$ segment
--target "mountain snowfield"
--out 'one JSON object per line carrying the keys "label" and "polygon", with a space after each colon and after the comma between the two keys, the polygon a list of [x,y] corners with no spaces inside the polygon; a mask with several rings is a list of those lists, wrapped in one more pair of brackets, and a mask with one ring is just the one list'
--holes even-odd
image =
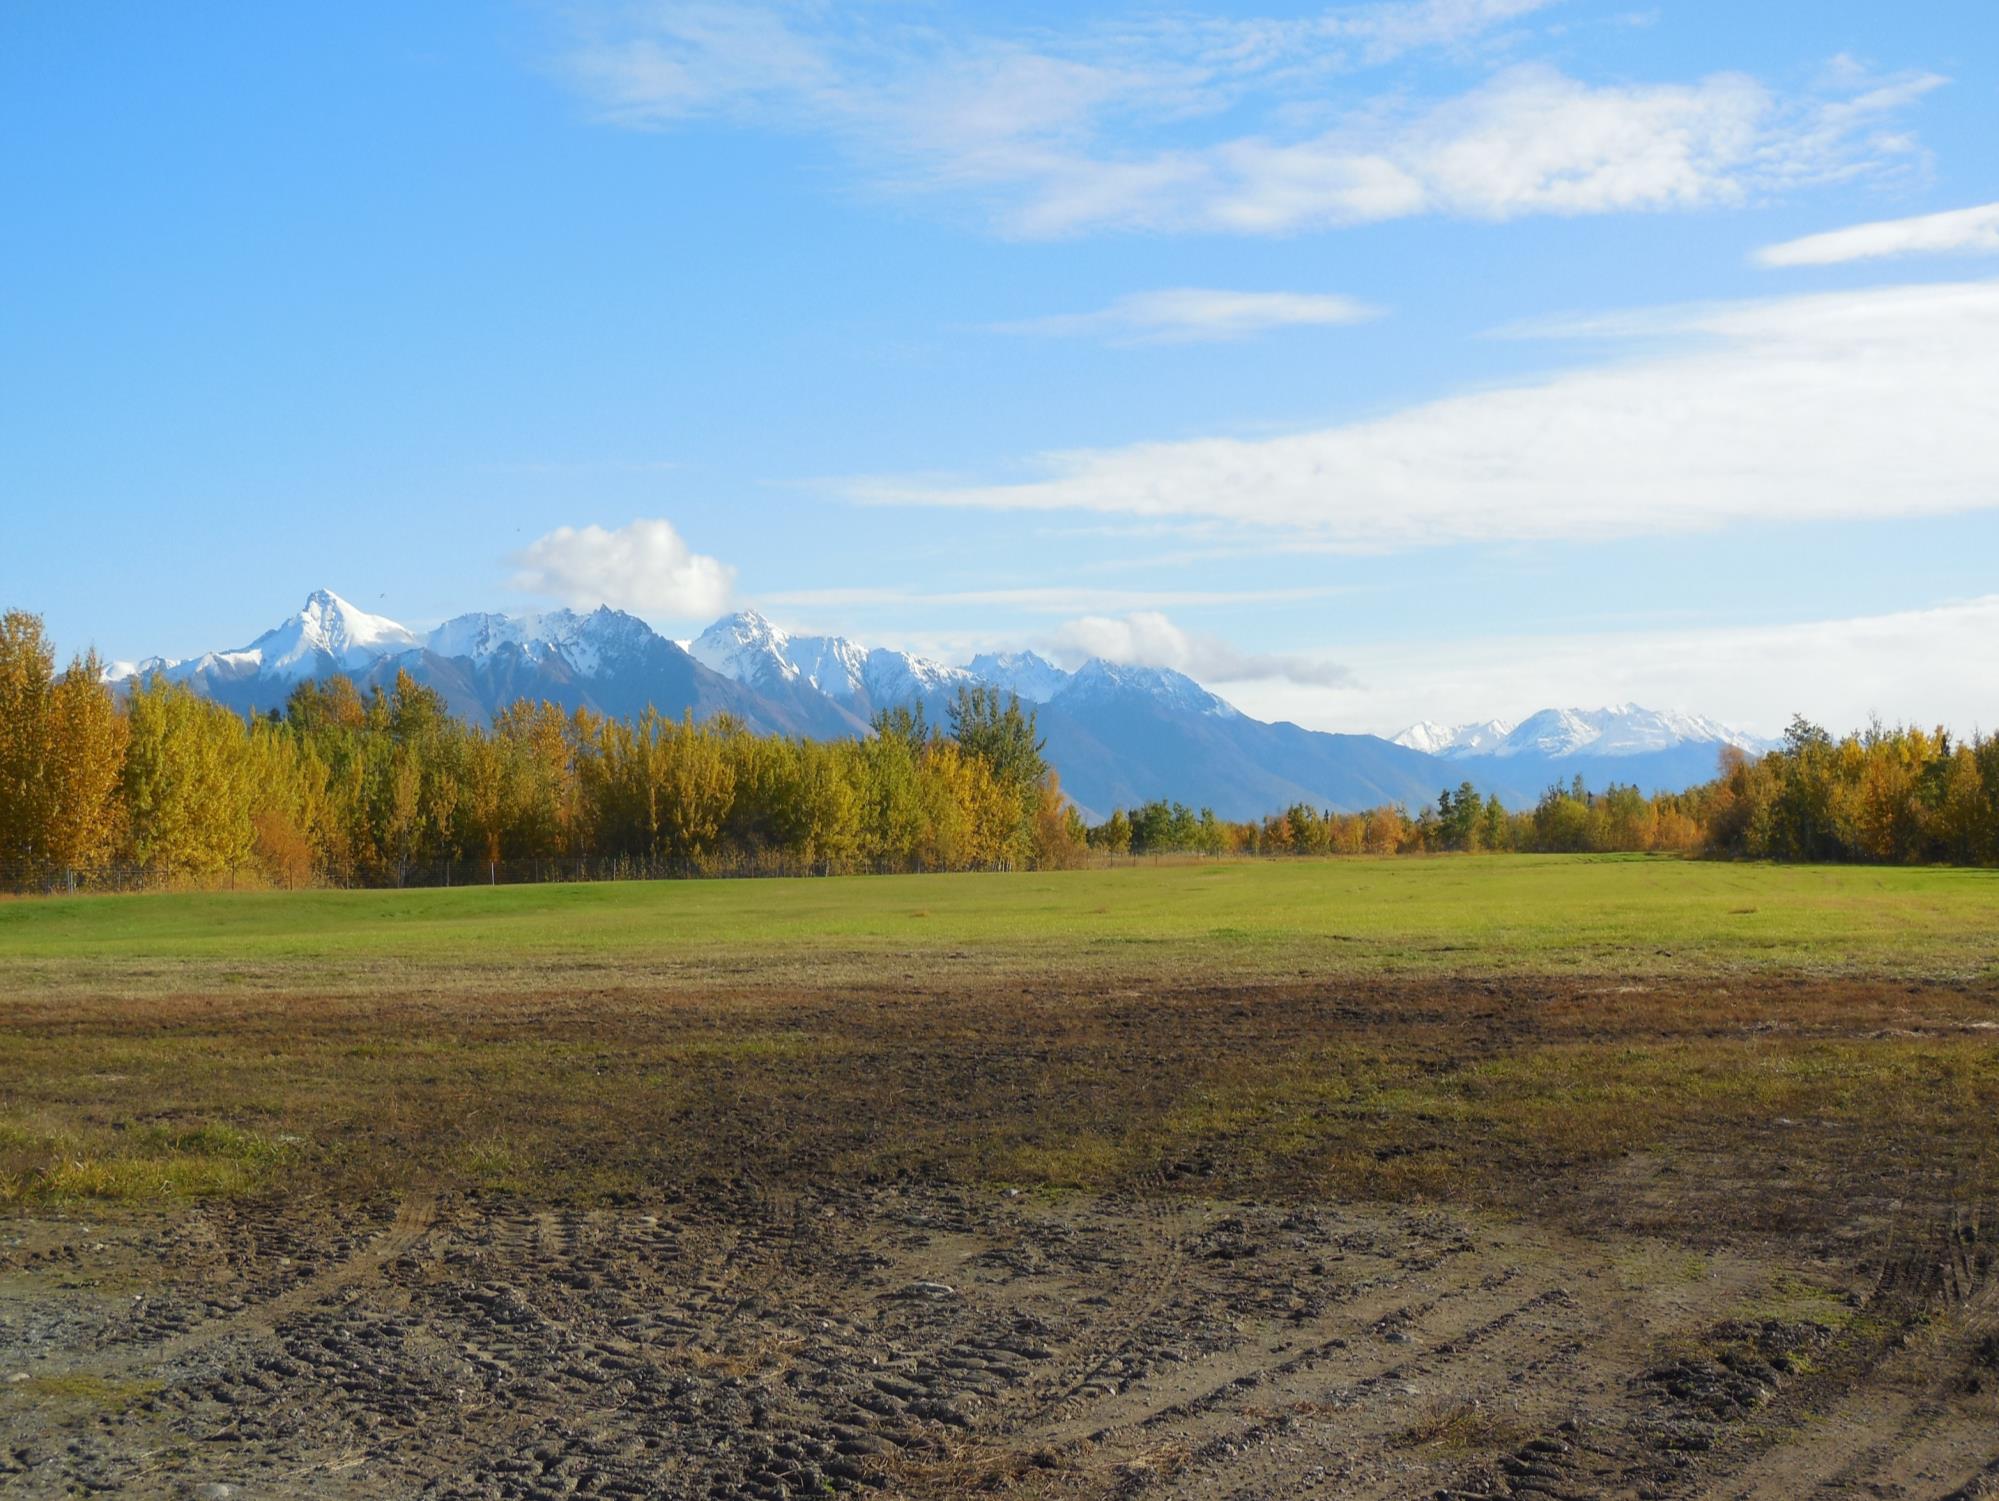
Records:
{"label": "mountain snowfield", "polygon": [[1507,721],[1489,720],[1451,727],[1428,721],[1418,722],[1394,737],[1395,743],[1440,756],[1488,753],[1504,742],[1513,727]]}
{"label": "mountain snowfield", "polygon": [[1239,710],[1184,675],[1170,669],[1128,664],[1117,664],[1098,658],[1089,660],[1068,677],[1044,702],[1071,708],[1093,702],[1112,702],[1125,697],[1140,697],[1169,710],[1216,719],[1243,718]]}
{"label": "mountain snowfield", "polygon": [[790,634],[750,609],[721,618],[687,646],[691,656],[712,670],[753,688],[802,683],[831,698],[863,710],[864,719],[877,709],[921,701],[927,707],[949,701],[960,687],[978,680],[969,670],[882,648],[867,649],[841,637]]}
{"label": "mountain snowfield", "polygon": [[1035,705],[1049,755],[1071,797],[1094,816],[1157,797],[1209,806],[1225,818],[1253,818],[1299,801],[1347,810],[1395,801],[1414,807],[1466,778],[1516,804],[1528,803],[1553,780],[1623,781],[1650,790],[1674,790],[1710,776],[1724,744],[1760,752],[1767,743],[1699,715],[1623,704],[1599,709],[1545,709],[1517,723],[1416,724],[1395,738],[1331,734],[1254,720],[1185,675],[1165,668],[1092,659],[1069,671],[1030,651],[984,654],[961,666],[832,636],[791,633],[749,609],[728,615],[683,645],[620,610],[465,614],[421,634],[318,589],[296,614],[243,647],[184,659],[113,663],[105,678],[123,685],[157,673],[247,713],[280,707],[299,681],[344,672],[363,688],[390,686],[402,670],[438,692],[454,712],[480,723],[523,696],[611,715],[635,715],[648,706],[702,720],[725,712],[756,731],[828,738],[865,735],[872,714],[899,705],[918,705],[940,726],[961,687],[987,683]]}
{"label": "mountain snowfield", "polygon": [[1043,703],[1051,699],[1069,678],[1068,673],[1031,651],[988,653],[977,655],[966,666],[973,676],[1004,691],[1016,693],[1024,702]]}

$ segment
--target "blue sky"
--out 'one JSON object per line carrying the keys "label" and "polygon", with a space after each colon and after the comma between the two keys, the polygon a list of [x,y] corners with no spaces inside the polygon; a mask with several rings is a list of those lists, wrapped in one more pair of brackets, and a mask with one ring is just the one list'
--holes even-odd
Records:
{"label": "blue sky", "polygon": [[416,626],[471,609],[612,601],[686,636],[725,606],[946,656],[1024,644],[1182,666],[1261,716],[1372,731],[1630,698],[1776,729],[1797,709],[1845,726],[1868,714],[1990,727],[1999,654],[1999,7],[1963,3],[1410,0],[1356,6],[459,4],[177,8],[73,3],[1,8],[0,601],[42,611],[62,648],[176,656],[247,641],[320,585]]}

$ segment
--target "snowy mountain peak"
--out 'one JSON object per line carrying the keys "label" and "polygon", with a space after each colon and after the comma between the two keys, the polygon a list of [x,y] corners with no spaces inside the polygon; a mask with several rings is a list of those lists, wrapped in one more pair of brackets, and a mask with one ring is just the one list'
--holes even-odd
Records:
{"label": "snowy mountain peak", "polygon": [[[301,640],[338,657],[379,654],[384,648],[416,646],[416,637],[398,622],[363,611],[327,589],[312,591],[296,619]],[[278,628],[285,632],[292,622]]]}
{"label": "snowy mountain peak", "polygon": [[1523,721],[1493,750],[1493,754],[1510,755],[1531,752],[1549,756],[1572,755],[1592,746],[1601,737],[1602,729],[1595,719],[1609,716],[1612,711],[1606,709],[1593,716],[1581,710],[1551,708],[1539,711]]}
{"label": "snowy mountain peak", "polygon": [[790,658],[791,636],[755,611],[746,609],[717,620],[688,646],[689,653],[704,665],[728,678],[753,686],[795,681],[802,675]]}
{"label": "snowy mountain peak", "polygon": [[1449,746],[1455,733],[1453,729],[1433,721],[1425,720],[1410,725],[1392,737],[1393,743],[1429,754],[1437,754]]}
{"label": "snowy mountain peak", "polygon": [[325,670],[329,660],[339,670],[364,668],[386,655],[420,646],[418,639],[398,622],[365,612],[327,589],[311,592],[300,612],[235,652],[211,653],[197,661],[219,667],[255,671],[289,681],[311,676]]}
{"label": "snowy mountain peak", "polygon": [[853,699],[865,687],[868,662],[872,654],[843,637],[798,635],[790,637],[786,659],[805,683],[836,699]]}
{"label": "snowy mountain peak", "polygon": [[1452,727],[1429,721],[1418,722],[1394,737],[1395,743],[1430,754],[1444,756],[1487,753],[1503,742],[1512,729],[1511,723],[1499,720],[1489,720]]}
{"label": "snowy mountain peak", "polygon": [[1115,697],[1146,698],[1164,707],[1219,718],[1239,717],[1238,710],[1185,675],[1171,669],[1111,662],[1101,658],[1092,658],[1073,674],[1053,699],[1059,705],[1096,702]]}

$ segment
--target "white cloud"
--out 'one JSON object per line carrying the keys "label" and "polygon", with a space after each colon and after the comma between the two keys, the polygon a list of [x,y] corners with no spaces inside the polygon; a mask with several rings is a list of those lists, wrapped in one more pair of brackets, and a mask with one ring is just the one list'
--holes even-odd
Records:
{"label": "white cloud", "polygon": [[1353,674],[1343,665],[1299,655],[1247,653],[1216,637],[1188,632],[1158,611],[1140,611],[1121,617],[1087,616],[1066,622],[1040,645],[1057,661],[1072,665],[1097,656],[1113,662],[1170,668],[1209,685],[1255,682],[1281,682],[1325,689],[1349,686]]}
{"label": "white cloud", "polygon": [[1864,224],[1764,247],[1754,257],[1763,266],[1782,268],[1827,265],[1920,254],[1967,253],[1999,253],[1999,202],[1974,208]]}
{"label": "white cloud", "polygon": [[1003,36],[947,35],[895,11],[670,3],[612,13],[568,58],[568,72],[610,124],[665,129],[704,115],[837,140],[872,179],[890,190],[971,195],[1007,233],[1044,238],[1114,228],[1264,234],[1431,214],[1486,218],[1693,207],[1881,171],[1912,156],[1913,143],[1885,123],[1943,80],[1915,73],[1879,80],[1842,61],[1811,96],[1783,99],[1746,75],[1719,74],[1690,83],[1590,85],[1545,66],[1512,66],[1457,98],[1425,101],[1397,92],[1335,102],[1330,80],[1425,49],[1501,50],[1508,26],[1551,0],[1432,0],[1342,9],[1299,20],[1178,17]]}
{"label": "white cloud", "polygon": [[1961,734],[1995,728],[1990,685],[1999,679],[1999,594],[1895,613],[1766,625],[1727,625],[1688,630],[1528,636],[1483,635],[1459,640],[1405,641],[1348,649],[1358,686],[1336,696],[1272,679],[1230,689],[1230,700],[1257,717],[1288,719],[1316,728],[1393,733],[1421,719],[1461,722],[1492,717],[1515,719],[1543,707],[1637,702],[1653,708],[1685,707],[1764,734],[1779,734],[1792,712],[1801,712],[1837,731],[1859,728],[1876,712],[1890,723],[1943,724]]}
{"label": "white cloud", "polygon": [[1430,402],[1371,420],[1276,437],[1223,437],[1051,453],[1035,461],[1043,477],[1012,483],[955,486],[876,479],[853,484],[854,498],[878,503],[1111,513],[1135,518],[1201,518],[1278,530],[1315,544],[1377,550],[1455,542],[1697,532],[1736,523],[1941,515],[1999,506],[1999,280],[1756,301],[1599,320],[1571,331],[1673,337],[1677,347],[1525,383]]}
{"label": "white cloud", "polygon": [[1049,336],[1102,336],[1119,343],[1146,344],[1232,340],[1283,327],[1347,325],[1381,316],[1378,310],[1351,298],[1334,294],[1234,291],[1192,288],[1179,288],[1128,294],[1096,312],[1044,317],[996,326],[996,331]]}
{"label": "white cloud", "polygon": [[519,568],[512,585],[523,592],[559,598],[578,609],[607,604],[645,614],[678,618],[706,617],[719,613],[727,605],[736,570],[714,558],[694,553],[667,520],[640,518],[614,531],[599,526],[561,527],[537,539],[514,558]]}
{"label": "white cloud", "polygon": [[1268,234],[1432,215],[1497,221],[1538,214],[1577,215],[1697,208],[1743,202],[1754,195],[1879,172],[1911,153],[1907,139],[1871,127],[1941,80],[1926,77],[1829,101],[1780,99],[1751,77],[1722,73],[1688,84],[1593,86],[1545,66],[1523,64],[1462,95],[1413,112],[1388,107],[1361,111],[1306,139],[1251,134],[1135,159],[1072,155],[1023,164],[1008,225],[1026,236],[1057,236],[1103,227]]}

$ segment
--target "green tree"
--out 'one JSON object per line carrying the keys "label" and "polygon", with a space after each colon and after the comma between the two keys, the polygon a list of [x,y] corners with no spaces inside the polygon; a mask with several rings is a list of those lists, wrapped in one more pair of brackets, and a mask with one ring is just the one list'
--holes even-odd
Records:
{"label": "green tree", "polygon": [[1455,792],[1447,789],[1440,793],[1436,809],[1436,837],[1439,847],[1450,850],[1469,851],[1479,848],[1479,835],[1486,822],[1485,800],[1474,784],[1466,779]]}
{"label": "green tree", "polygon": [[961,686],[949,708],[953,739],[964,753],[984,762],[1000,785],[1016,790],[1024,803],[1048,769],[1043,753],[1046,743],[1037,737],[1036,711],[1023,710],[1017,694],[1004,695],[987,684]]}
{"label": "green tree", "polygon": [[1090,831],[1089,839],[1092,847],[1114,856],[1130,852],[1132,842],[1132,827],[1130,819],[1122,809],[1114,809],[1109,818],[1103,823]]}
{"label": "green tree", "polygon": [[909,746],[919,747],[932,738],[933,731],[927,723],[924,707],[920,701],[910,705],[899,705],[877,710],[869,721],[875,738],[897,740]]}

